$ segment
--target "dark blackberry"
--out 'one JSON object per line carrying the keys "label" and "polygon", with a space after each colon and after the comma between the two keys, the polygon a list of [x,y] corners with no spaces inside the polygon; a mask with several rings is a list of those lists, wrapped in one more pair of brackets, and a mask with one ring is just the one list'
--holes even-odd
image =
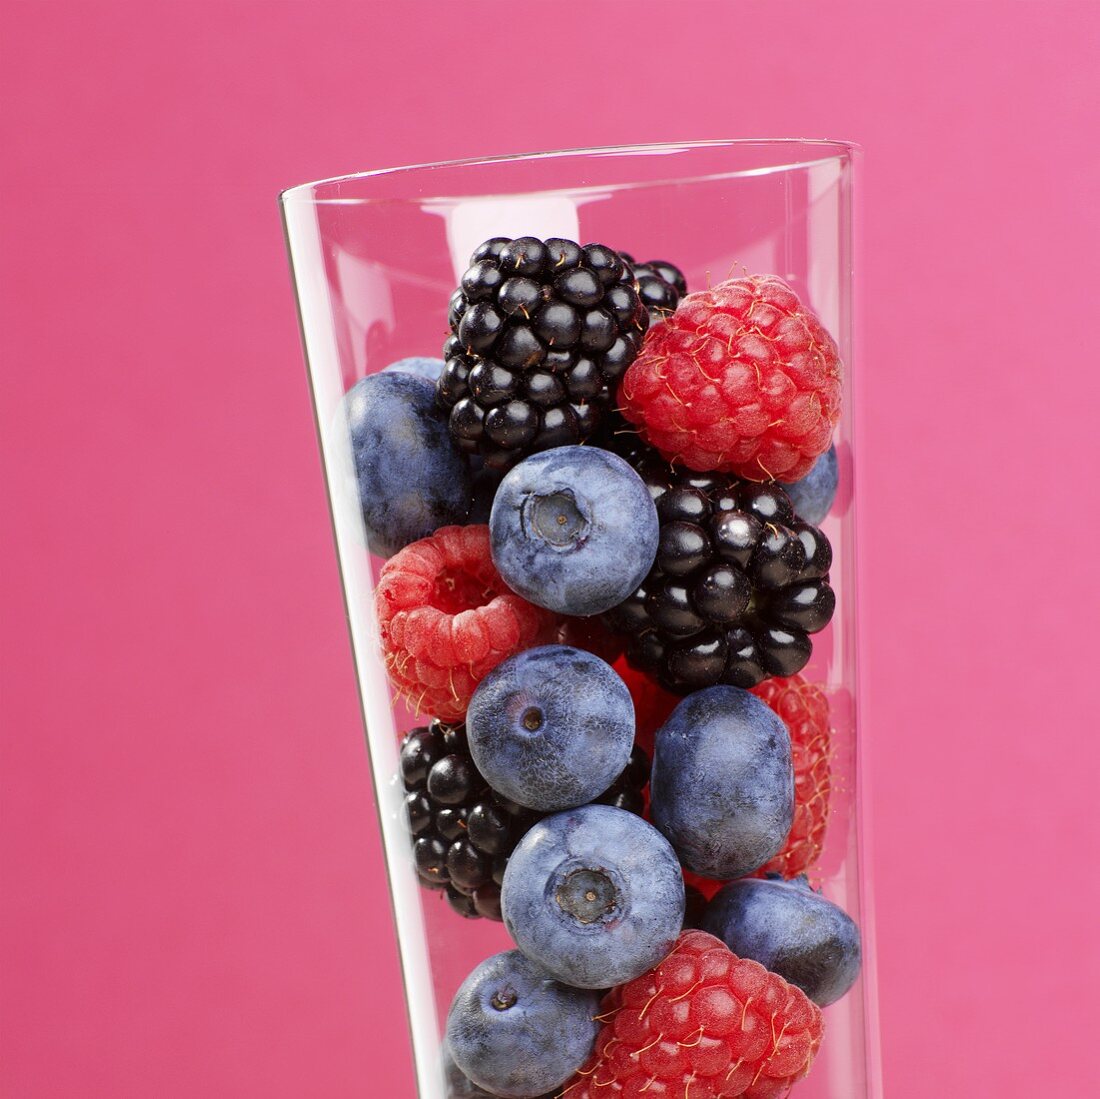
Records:
{"label": "dark blackberry", "polygon": [[452,332],[443,349],[445,365],[436,388],[441,404],[450,411],[451,433],[465,453],[482,453],[488,467],[502,471],[532,452],[587,440],[612,405],[615,384],[636,357],[650,318],[630,269],[614,250],[594,243],[583,247],[563,239],[495,238],[479,246],[450,301],[449,322]]}
{"label": "dark blackberry", "polygon": [[653,260],[638,264],[629,253],[620,253],[632,273],[635,287],[643,304],[649,312],[651,323],[655,323],[665,315],[675,310],[680,300],[688,292],[684,275],[675,265],[662,260]]}
{"label": "dark blackberry", "polygon": [[629,663],[653,675],[666,689],[683,694],[719,683],[749,688],[771,676],[790,676],[804,668],[813,649],[808,635],[824,628],[832,617],[836,601],[828,580],[833,551],[821,531],[796,519],[787,493],[778,485],[744,482],[726,474],[707,474],[677,469],[635,438],[625,434],[613,444],[644,479],[657,506],[662,529],[655,565],[637,592],[604,616],[606,626],[630,637],[625,651]]}
{"label": "dark blackberry", "polygon": [[[400,755],[400,771],[405,790],[405,813],[418,878],[425,888],[444,891],[452,907],[464,917],[500,920],[500,887],[507,861],[517,843],[544,814],[529,810],[502,797],[488,786],[470,757],[464,725],[448,725],[435,719],[430,726],[412,729],[403,740]],[[637,747],[623,772],[598,801],[640,814],[644,806],[643,790],[649,779],[649,759]]]}

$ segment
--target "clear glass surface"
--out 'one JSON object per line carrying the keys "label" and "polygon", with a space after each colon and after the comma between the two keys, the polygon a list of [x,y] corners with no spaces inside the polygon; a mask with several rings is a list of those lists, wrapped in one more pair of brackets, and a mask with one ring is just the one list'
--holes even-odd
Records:
{"label": "clear glass surface", "polygon": [[368,172],[292,188],[281,197],[388,866],[421,1099],[446,1099],[440,1064],[440,1034],[453,993],[472,968],[489,955],[512,945],[501,923],[459,918],[441,895],[418,887],[402,812],[403,787],[397,776],[399,739],[421,723],[390,690],[380,650],[372,593],[383,561],[368,554],[348,440],[339,415],[342,396],[357,380],[404,356],[437,356],[448,333],[447,304],[473,249],[488,237],[529,235],[606,243],[638,256],[668,259],[683,269],[691,290],[744,274],[778,274],[786,280],[838,341],[844,366],[843,415],[835,436],[840,462],[839,498],[821,526],[832,543],[837,610],[829,627],[814,636],[813,656],[802,675],[826,689],[834,732],[832,800],[825,846],[810,879],[857,921],[863,936],[864,969],[852,992],[825,1010],[826,1036],[811,1073],[794,1088],[802,1099],[869,1099],[880,1096],[873,931],[867,868],[858,702],[855,447],[852,426],[853,324],[852,187],[856,149],[843,142],[791,140],[688,143],[548,153]]}

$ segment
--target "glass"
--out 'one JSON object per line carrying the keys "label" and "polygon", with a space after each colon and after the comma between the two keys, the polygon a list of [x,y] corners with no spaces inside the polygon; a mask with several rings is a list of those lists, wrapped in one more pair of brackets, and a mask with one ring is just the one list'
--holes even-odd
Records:
{"label": "glass", "polygon": [[850,993],[826,1010],[826,1037],[809,1076],[795,1087],[802,1099],[861,1099],[880,1095],[873,934],[866,862],[867,834],[859,747],[853,409],[853,263],[852,196],[855,147],[840,142],[783,140],[690,143],[571,151],[419,166],[346,176],[289,189],[281,197],[387,859],[421,1097],[439,1099],[447,1095],[440,1066],[440,1036],[452,995],[470,970],[486,957],[512,945],[501,923],[461,919],[440,895],[418,887],[403,815],[403,786],[397,777],[399,738],[421,721],[391,692],[380,651],[372,598],[382,560],[367,553],[347,433],[338,428],[342,395],[358,380],[405,356],[437,356],[448,332],[448,301],[476,246],[492,236],[529,236],[603,242],[635,255],[668,259],[684,270],[690,291],[747,273],[781,274],[837,340],[844,365],[843,415],[835,435],[841,472],[838,499],[822,525],[835,551],[831,577],[838,605],[830,626],[814,636],[813,656],[802,674],[828,692],[834,736],[831,807],[824,849],[810,877],[861,926],[864,962],[861,977]]}

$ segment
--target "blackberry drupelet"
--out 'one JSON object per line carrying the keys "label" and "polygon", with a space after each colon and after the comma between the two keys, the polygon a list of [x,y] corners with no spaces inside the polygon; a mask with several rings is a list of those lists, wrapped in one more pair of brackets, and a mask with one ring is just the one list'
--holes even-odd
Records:
{"label": "blackberry drupelet", "polygon": [[686,280],[679,268],[669,262],[661,260],[652,260],[642,263],[636,262],[630,254],[621,252],[620,255],[629,267],[642,302],[649,312],[651,323],[655,323],[669,313],[675,310],[680,300],[687,292]]}
{"label": "blackberry drupelet", "polygon": [[612,404],[616,383],[637,355],[650,319],[628,268],[616,251],[598,244],[580,246],[566,239],[494,238],[477,247],[450,303],[449,318],[452,334],[442,349],[445,362],[437,386],[438,399],[450,412],[450,431],[465,453],[482,453],[489,468],[504,470],[532,452],[586,441]]}
{"label": "blackberry drupelet", "polygon": [[777,484],[748,483],[727,474],[706,474],[677,469],[635,438],[619,448],[648,486],[656,504],[662,528],[654,569],[635,593],[603,617],[609,628],[630,636],[626,651],[628,662],[654,676],[666,689],[683,694],[720,683],[749,688],[772,676],[791,676],[804,667],[813,649],[808,635],[824,628],[832,617],[836,599],[828,581],[833,551],[821,531],[796,519],[787,493]]}
{"label": "blackberry drupelet", "polygon": [[[452,907],[464,917],[500,920],[500,886],[510,853],[532,825],[546,815],[526,809],[493,792],[475,766],[468,750],[465,725],[449,725],[435,719],[430,726],[412,729],[401,742],[400,772],[406,790],[405,811],[418,877],[424,888],[445,890]],[[641,815],[644,804],[642,791],[649,778],[649,759],[641,749],[635,748],[623,773],[598,800]]]}

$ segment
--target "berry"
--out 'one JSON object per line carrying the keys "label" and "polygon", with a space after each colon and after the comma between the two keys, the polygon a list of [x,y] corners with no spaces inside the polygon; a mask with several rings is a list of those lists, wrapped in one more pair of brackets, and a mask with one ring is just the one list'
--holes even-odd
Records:
{"label": "berry", "polygon": [[[624,652],[624,640],[621,635],[616,634],[609,630],[599,617],[568,617],[563,620],[558,639],[562,643],[586,650],[598,656],[609,664],[615,665]],[[622,678],[624,669],[616,668]]]}
{"label": "berry", "polygon": [[624,658],[617,663],[616,669],[627,685],[634,703],[636,729],[635,742],[652,754],[655,735],[682,698],[665,690],[648,675],[633,668]]}
{"label": "berry", "polygon": [[467,521],[467,525],[488,525],[496,492],[500,484],[501,476],[498,471],[482,468],[473,474],[470,509]]}
{"label": "berry", "polygon": [[651,323],[655,323],[674,311],[687,290],[684,275],[677,267],[666,261],[654,260],[638,264],[628,254],[619,253],[629,266],[641,301],[649,312]]}
{"label": "berry", "polygon": [[444,366],[443,359],[418,356],[399,359],[382,369],[382,373],[400,372],[412,374],[421,377],[435,385]]}
{"label": "berry", "polygon": [[661,529],[654,567],[634,593],[604,616],[609,627],[628,636],[627,657],[635,666],[654,675],[666,689],[682,694],[719,683],[749,688],[769,676],[791,676],[805,667],[813,649],[808,634],[821,630],[831,620],[836,600],[828,579],[833,551],[820,530],[796,520],[789,500],[781,487],[744,482],[722,474],[695,474],[674,468],[648,448],[635,443],[626,447],[627,460],[638,470],[656,504]]}
{"label": "berry", "polygon": [[725,881],[754,872],[780,851],[792,826],[794,803],[794,785],[789,733],[780,719],[760,699],[736,687],[718,686],[697,692],[682,701],[657,733],[651,780],[651,818],[658,829],[670,840],[684,866],[700,875]]}
{"label": "berry", "polygon": [[456,1067],[471,1081],[494,1095],[515,1099],[532,1099],[562,1085],[590,1055],[599,1026],[595,1018],[598,1008],[596,994],[560,984],[518,951],[514,950],[488,957],[464,980],[451,1003],[446,1024],[446,1043]]}
{"label": "berry", "polygon": [[635,471],[618,455],[590,446],[568,446],[529,457],[506,474],[496,494],[489,523],[493,561],[509,586],[529,601],[565,615],[584,616],[598,615],[623,601],[637,588],[652,567],[657,550],[659,527],[657,513],[646,486]]}
{"label": "berry", "polygon": [[[405,791],[405,815],[419,880],[428,889],[444,891],[453,908],[462,916],[500,920],[500,884],[509,855],[540,815],[511,801],[490,788],[470,755],[465,725],[448,725],[435,719],[429,726],[412,729],[402,741],[399,766]],[[640,814],[644,806],[643,790],[649,779],[649,759],[637,748],[622,772],[601,796],[600,802]]]}
{"label": "berry", "polygon": [[443,526],[464,522],[470,503],[470,476],[467,462],[448,434],[446,419],[436,406],[431,386],[422,378],[406,372],[380,373],[361,378],[344,396],[341,415],[349,436],[367,543],[372,553],[386,557]]}
{"label": "berry", "polygon": [[785,878],[794,878],[814,864],[821,852],[824,842],[830,801],[832,740],[828,699],[821,687],[795,676],[787,679],[771,679],[754,688],[751,692],[763,700],[784,722],[790,735],[795,782],[795,804],[793,825],[782,850],[761,868],[761,873],[776,873]]}
{"label": "berry", "polygon": [[604,1022],[593,1056],[561,1093],[562,1099],[646,1099],[651,1095],[672,1099],[774,1099],[786,1095],[795,1082],[807,1074],[822,1040],[823,1022],[821,1011],[799,990],[752,960],[738,958],[716,938],[698,930],[682,933],[673,951],[656,968],[606,995],[600,1010]]}
{"label": "berry", "polygon": [[708,899],[702,891],[685,880],[685,906],[684,929],[699,929],[700,921],[707,905]]}
{"label": "berry", "polygon": [[738,956],[751,958],[803,990],[808,997],[823,1008],[841,998],[855,982],[861,966],[861,945],[858,927],[842,909],[811,889],[804,875],[789,882],[776,879],[748,879],[728,883],[706,907],[699,927],[723,940]]}
{"label": "berry", "polygon": [[477,685],[491,669],[512,654],[537,643],[557,627],[555,617],[512,593],[492,565],[487,526],[447,527],[399,552],[382,568],[375,597],[384,658],[392,684],[413,709],[449,720],[460,720]]}
{"label": "berry", "polygon": [[[444,1040],[441,1051],[446,1089],[445,1099],[498,1099],[495,1095],[484,1090],[467,1077],[455,1063],[449,1047]],[[557,1088],[544,1094],[540,1099],[555,1099],[559,1092]]]}
{"label": "berry", "polygon": [[529,453],[587,440],[612,404],[613,388],[637,355],[649,321],[627,267],[617,253],[599,244],[581,246],[557,237],[545,241],[526,236],[513,240],[495,237],[478,247],[450,303],[449,321],[452,334],[443,347],[445,363],[437,384],[438,399],[449,414],[451,433],[465,453],[481,453],[490,467],[504,470]]}
{"label": "berry", "polygon": [[448,1045],[444,1041],[441,1052],[446,1089],[445,1093],[446,1099],[494,1099],[491,1093],[487,1092],[472,1082],[458,1067],[454,1061]]}
{"label": "berry", "polygon": [[800,480],[782,485],[790,498],[796,514],[802,521],[817,526],[822,522],[830,510],[835,500],[839,481],[839,474],[837,453],[835,444],[817,458],[807,474]]}
{"label": "berry", "polygon": [[808,473],[815,459],[828,448],[840,412],[841,366],[836,345],[814,314],[802,305],[794,291],[776,275],[761,275],[731,280],[684,297],[674,313],[651,330],[637,359],[623,378],[618,397],[624,414],[668,460],[698,471],[728,471],[750,480],[798,480]]}
{"label": "berry", "polygon": [[588,805],[551,816],[534,825],[514,851],[503,876],[502,903],[505,924],[520,950],[562,982],[581,988],[606,988],[636,977],[669,953],[682,927],[685,901],[683,881],[674,851],[656,829],[636,815],[604,805]]}
{"label": "berry", "polygon": [[629,691],[611,667],[592,654],[569,646],[551,645],[522,651],[491,670],[473,693],[467,716],[471,756],[494,789],[520,804],[540,811],[554,811],[584,804],[604,793],[629,761],[634,732],[634,713]]}

